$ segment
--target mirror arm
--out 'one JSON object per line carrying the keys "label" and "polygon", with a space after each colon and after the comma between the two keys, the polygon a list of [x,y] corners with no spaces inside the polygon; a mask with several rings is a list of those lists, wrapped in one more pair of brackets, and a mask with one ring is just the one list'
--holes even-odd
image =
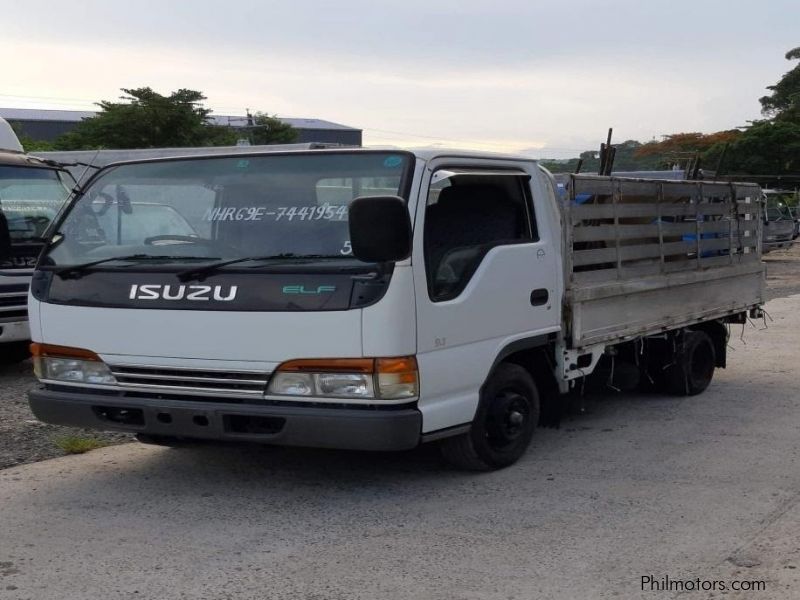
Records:
{"label": "mirror arm", "polygon": [[383,261],[378,263],[377,264],[377,268],[378,276],[382,278],[390,274],[392,270],[394,263],[387,261]]}

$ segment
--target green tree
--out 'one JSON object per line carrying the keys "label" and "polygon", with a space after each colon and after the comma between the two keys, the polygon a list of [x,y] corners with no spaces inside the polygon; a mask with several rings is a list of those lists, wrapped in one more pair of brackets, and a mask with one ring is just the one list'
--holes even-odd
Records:
{"label": "green tree", "polygon": [[[779,175],[800,173],[800,122],[794,122],[787,119],[753,121],[729,146],[724,161],[724,174],[759,175]],[[723,145],[716,145],[704,154],[705,164],[714,164],[723,150]]]}
{"label": "green tree", "polygon": [[539,160],[539,164],[553,173],[573,173],[577,167],[578,159],[557,160],[544,158]]}
{"label": "green tree", "polygon": [[740,131],[734,129],[707,134],[696,132],[679,133],[663,136],[663,140],[656,142],[649,142],[636,149],[635,154],[638,158],[652,157],[657,165],[662,168],[674,164],[677,158],[690,156],[698,152],[703,153],[716,145],[731,142],[741,135]]}
{"label": "green tree", "polygon": [[293,127],[277,118],[266,113],[257,112],[253,119],[254,125],[250,127],[250,142],[255,145],[272,144],[286,144],[295,142],[298,134],[297,130]]}
{"label": "green tree", "polygon": [[[726,173],[748,175],[779,175],[800,173],[800,63],[789,71],[774,85],[767,87],[772,93],[761,98],[762,112],[768,119],[753,121],[731,142],[726,155],[724,169]],[[707,159],[714,160],[723,150],[722,146],[717,144],[706,152]],[[800,46],[791,50],[785,55],[787,60],[800,60]]]}
{"label": "green tree", "polygon": [[72,131],[58,138],[55,144],[58,149],[65,150],[112,148],[118,149],[228,145],[234,144],[237,136],[230,128],[216,126],[210,123],[211,110],[204,107],[202,103],[206,98],[200,91],[181,89],[164,96],[147,87],[132,89],[122,88],[124,94],[118,102],[104,101],[99,102],[100,111],[97,116],[85,119]]}
{"label": "green tree", "polygon": [[[782,77],[775,85],[766,87],[772,91],[771,95],[760,98],[760,102],[762,106],[762,113],[766,116],[775,118],[790,117],[796,119],[800,118],[800,62],[795,67],[786,73]],[[800,47],[796,47],[785,54],[785,59],[790,60],[800,60]]]}
{"label": "green tree", "polygon": [[664,166],[662,156],[645,153],[641,151],[646,145],[634,140],[629,140],[615,145],[615,154],[613,167],[615,171],[643,171],[660,169]]}
{"label": "green tree", "polygon": [[36,140],[27,135],[23,135],[18,137],[26,153],[46,152],[55,150],[55,143],[44,140]]}
{"label": "green tree", "polygon": [[[616,154],[613,167],[615,171],[639,171],[661,169],[663,160],[660,153],[646,152],[641,152],[649,144],[643,144],[635,140],[627,140],[619,144],[614,144]],[[600,167],[599,151],[585,151],[580,154],[579,159],[571,159],[567,161],[542,161],[543,166],[554,172],[574,172],[577,167],[578,161],[582,159],[581,172],[586,173],[597,173]]]}

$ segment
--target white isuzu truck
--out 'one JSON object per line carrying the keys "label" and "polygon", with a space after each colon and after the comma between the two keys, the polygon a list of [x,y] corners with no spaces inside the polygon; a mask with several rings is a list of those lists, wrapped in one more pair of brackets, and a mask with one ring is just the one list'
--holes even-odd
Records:
{"label": "white isuzu truck", "polygon": [[0,117],[0,256],[0,339],[0,360],[20,360],[27,357],[30,337],[27,315],[27,297],[30,280],[37,257],[42,247],[42,235],[65,202],[75,182],[67,171],[52,163],[25,154],[17,137],[7,122]]}
{"label": "white isuzu truck", "polygon": [[40,384],[28,397],[35,415],[49,423],[134,432],[142,441],[170,444],[185,440],[230,440],[362,450],[402,450],[436,440],[448,460],[468,469],[494,469],[514,463],[525,451],[537,425],[592,378],[616,388],[650,387],[681,395],[700,394],[710,383],[715,367],[724,367],[729,325],[760,315],[765,275],[760,255],[760,189],[754,185],[571,176],[562,195],[548,172],[528,158],[458,152],[359,149],[164,159],[113,164],[93,175],[52,227],[33,279],[29,301],[35,368]]}

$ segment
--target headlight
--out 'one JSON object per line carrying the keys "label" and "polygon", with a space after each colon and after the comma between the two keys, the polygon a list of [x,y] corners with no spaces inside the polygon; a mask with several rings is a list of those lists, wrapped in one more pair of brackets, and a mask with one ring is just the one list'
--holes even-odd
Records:
{"label": "headlight", "polygon": [[285,373],[277,372],[271,381],[268,393],[280,395],[341,397],[366,398],[374,398],[374,388],[371,374],[367,375],[352,373]]}
{"label": "headlight", "polygon": [[305,396],[362,399],[395,399],[413,398],[418,395],[418,372],[415,357],[397,358],[365,359],[331,359],[295,360],[284,363],[278,367],[269,384],[267,393],[272,395]]}
{"label": "headlight", "polygon": [[313,375],[304,373],[276,373],[273,377],[269,387],[268,393],[283,395],[309,396],[314,395],[315,389]]}
{"label": "headlight", "polygon": [[112,385],[117,383],[115,378],[108,368],[95,353],[87,350],[33,343],[31,347],[34,364],[34,372],[39,379],[69,382]]}

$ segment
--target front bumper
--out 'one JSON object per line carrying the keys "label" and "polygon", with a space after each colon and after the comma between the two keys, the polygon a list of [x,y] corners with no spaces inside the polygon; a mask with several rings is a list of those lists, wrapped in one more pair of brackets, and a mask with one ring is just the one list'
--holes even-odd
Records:
{"label": "front bumper", "polygon": [[26,320],[22,321],[5,322],[0,321],[0,343],[7,343],[30,340],[30,331],[28,321]]}
{"label": "front bumper", "polygon": [[794,244],[792,238],[787,240],[764,241],[762,245],[762,253],[766,253],[770,252],[774,250],[778,250],[788,248]]}
{"label": "front bumper", "polygon": [[249,404],[238,404],[207,398],[200,400],[171,400],[156,398],[130,397],[115,393],[82,390],[70,391],[53,390],[41,386],[29,392],[29,402],[34,415],[44,422],[78,427],[210,440],[245,441],[281,445],[361,450],[403,450],[412,448],[420,444],[422,417],[415,407],[385,410]]}

